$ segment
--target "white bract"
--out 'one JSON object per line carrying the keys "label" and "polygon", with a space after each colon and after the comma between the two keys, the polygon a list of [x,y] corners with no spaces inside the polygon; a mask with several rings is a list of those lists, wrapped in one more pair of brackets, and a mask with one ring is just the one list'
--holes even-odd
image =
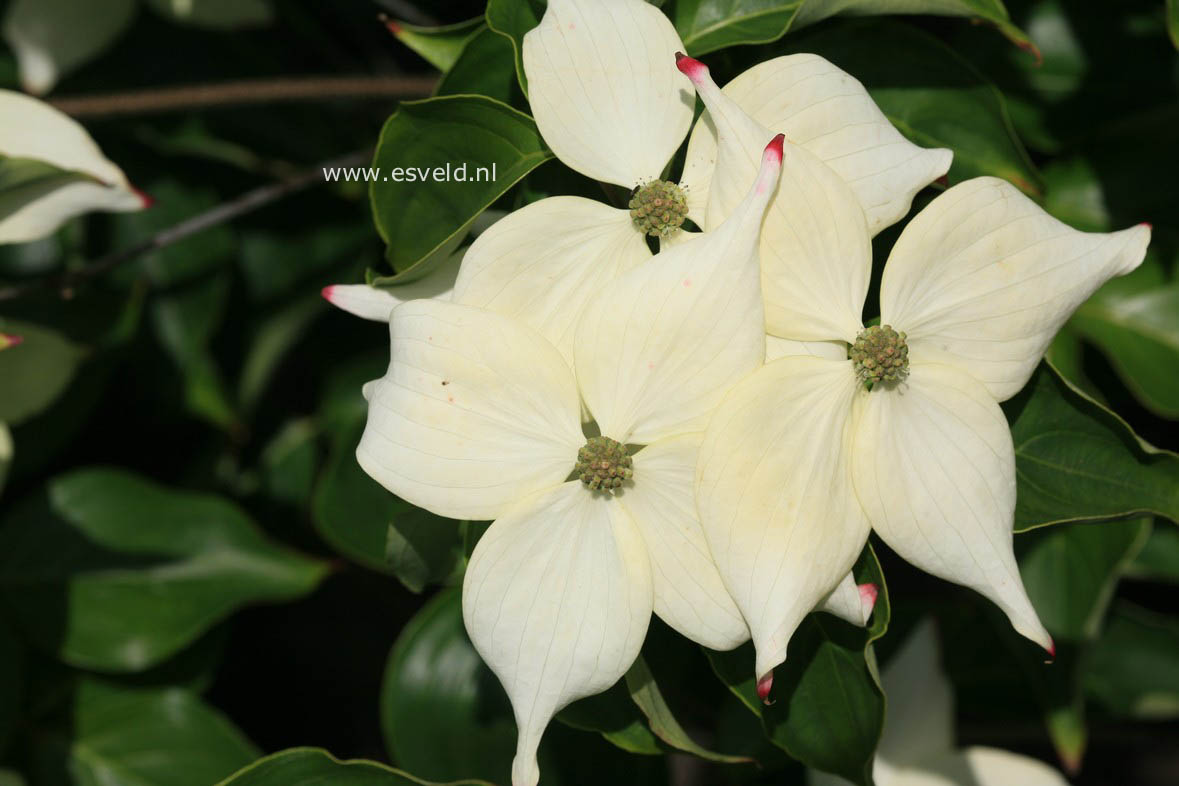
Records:
{"label": "white bract", "polygon": [[[770,350],[796,353],[770,362],[731,391],[709,426],[698,469],[698,511],[721,575],[748,623],[757,649],[756,675],[761,679],[786,658],[787,643],[800,620],[848,571],[872,529],[904,559],[938,577],[973,588],[999,605],[1019,632],[1051,651],[1053,645],[1025,594],[1012,551],[1016,469],[1011,435],[999,403],[1022,389],[1059,327],[1079,304],[1108,279],[1134,269],[1143,259],[1151,231],[1145,225],[1109,234],[1081,233],[1059,222],[1002,179],[983,177],[947,189],[906,226],[892,250],[881,284],[881,326],[865,330],[861,318],[871,270],[870,231],[858,198],[842,178],[805,150],[786,143],[781,183],[764,225],[761,252],[768,332],[794,342]],[[712,84],[703,65],[685,58],[681,65],[691,76],[719,128],[716,172],[711,183],[709,216],[731,202],[732,183],[722,181],[747,154],[748,138],[759,126]]]}
{"label": "white bract", "polygon": [[[911,634],[883,671],[882,682],[888,705],[888,715],[873,765],[873,779],[878,786],[1066,786],[1067,782],[1058,771],[1038,760],[999,749],[976,746],[959,749],[954,748],[954,713],[952,687],[942,672],[933,623],[925,621]],[[834,775],[812,771],[809,778],[811,786],[843,786],[848,782]]]}
{"label": "white bract", "polygon": [[0,243],[28,242],[50,234],[67,220],[83,213],[96,210],[124,212],[143,209],[150,203],[146,197],[132,188],[122,170],[104,156],[95,142],[77,122],[44,102],[14,91],[0,90],[0,167],[5,173],[5,188],[0,193]]}
{"label": "white bract", "polygon": [[[606,690],[626,672],[639,652],[652,610],[683,634],[711,648],[733,648],[749,634],[712,563],[694,509],[696,455],[708,417],[729,388],[760,365],[764,356],[764,321],[756,255],[758,229],[781,170],[781,136],[767,147],[754,186],[726,224],[678,245],[593,291],[572,341],[574,368],[551,342],[518,319],[483,308],[436,299],[405,302],[391,312],[391,360],[385,377],[366,386],[370,415],[356,455],[364,470],[397,496],[442,516],[495,520],[475,549],[464,580],[464,619],[474,645],[510,694],[518,726],[518,748],[512,772],[514,786],[532,786],[538,782],[536,747],[552,715],[577,698]],[[586,438],[581,420],[583,399],[602,436]],[[844,597],[832,601],[856,617],[864,610]]]}

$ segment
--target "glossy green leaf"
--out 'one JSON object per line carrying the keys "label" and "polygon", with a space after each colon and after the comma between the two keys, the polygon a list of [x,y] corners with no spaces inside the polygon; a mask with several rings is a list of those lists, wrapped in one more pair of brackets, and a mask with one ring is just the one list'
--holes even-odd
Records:
{"label": "glossy green leaf", "polygon": [[626,685],[632,699],[648,720],[652,732],[660,739],[674,748],[710,761],[732,764],[753,762],[749,757],[721,754],[707,749],[695,742],[682,727],[672,712],[661,692],[644,658],[640,655],[625,675]]}
{"label": "glossy green leaf", "polygon": [[0,379],[4,380],[0,392],[0,421],[16,425],[45,410],[63,393],[72,380],[83,357],[82,349],[55,331],[32,323],[0,317],[0,332],[20,336],[23,341],[0,352]]}
{"label": "glossy green leaf", "polygon": [[[955,153],[948,177],[951,184],[984,174],[1004,178],[1035,197],[1041,190],[1040,178],[1012,127],[1005,101],[999,90],[959,54],[933,36],[907,24],[883,20],[858,20],[793,36],[782,42],[787,51],[818,53],[862,81],[869,93],[892,123],[913,142],[924,147],[947,147]],[[756,61],[772,55],[768,52],[757,52]],[[775,47],[773,55],[781,54],[781,47]]]}
{"label": "glossy green leaf", "polygon": [[1068,521],[1098,521],[1151,513],[1179,521],[1179,456],[1142,442],[1121,418],[1092,399],[1060,376],[1049,364],[1042,363],[1022,392],[1003,405],[1012,429],[1016,458],[1017,484],[1016,531]]}
{"label": "glossy green leaf", "polygon": [[1040,619],[1052,636],[1056,646],[1051,670],[1041,670],[1042,653],[1021,646],[1013,649],[1028,674],[1044,671],[1033,683],[1033,692],[1043,712],[1047,729],[1062,763],[1069,772],[1079,771],[1088,741],[1082,677],[1092,640],[1097,636],[1122,573],[1149,536],[1150,519],[1136,519],[1125,521],[1078,523],[1036,530],[1023,534],[1016,543],[1021,577]]}
{"label": "glossy green leaf", "polygon": [[288,300],[281,307],[265,315],[251,325],[245,357],[239,376],[237,396],[241,408],[248,413],[258,406],[282,363],[306,335],[318,317],[327,312],[328,306],[318,293],[311,291],[302,296]]}
{"label": "glossy green leaf", "polygon": [[161,662],[239,608],[249,603],[290,600],[312,591],[327,572],[323,564],[271,543],[237,507],[215,496],[172,490],[118,469],[82,469],[50,480],[45,489],[13,508],[0,524],[0,594],[32,641],[73,666],[114,671],[139,671]]}
{"label": "glossy green leaf", "polygon": [[223,322],[230,284],[228,275],[215,275],[193,282],[152,300],[151,312],[157,337],[182,373],[184,402],[188,411],[217,426],[230,431],[240,429],[239,420],[222,372],[210,348],[212,338]]}
{"label": "glossy green leaf", "polygon": [[858,628],[825,613],[814,613],[805,618],[791,639],[788,659],[774,671],[771,705],[763,706],[757,695],[753,669],[754,657],[751,643],[727,653],[705,651],[716,674],[749,710],[760,716],[766,734],[774,744],[809,767],[837,774],[856,784],[871,784],[872,761],[883,728],[885,704],[871,644],[886,632],[891,615],[887,586],[871,546],[865,548],[854,570],[858,584],[871,583],[878,587],[877,601],[867,629]]}
{"label": "glossy green leaf", "polygon": [[[530,117],[494,99],[481,96],[448,96],[403,103],[383,128],[372,164],[389,180],[372,181],[370,192],[376,227],[387,245],[387,257],[397,275],[369,282],[379,286],[404,283],[423,276],[457,247],[477,216],[530,171],[551,157]],[[455,178],[462,167],[466,181],[436,182],[435,176],[448,167]],[[396,177],[418,177],[426,182],[395,181]]]}
{"label": "glossy green leaf", "polygon": [[1179,327],[1179,282],[1162,283],[1159,266],[1147,264],[1128,276],[1110,281],[1079,308],[1070,321],[1070,326],[1101,349],[1129,388],[1144,405],[1156,413],[1174,419],[1179,417]]}
{"label": "glossy green leaf", "polygon": [[1133,519],[1124,521],[1073,524],[1036,530],[1021,537],[1019,543],[1019,568],[1025,587],[1041,621],[1056,640],[1083,641],[1096,636],[1120,575],[1145,543],[1151,528],[1149,519]]}
{"label": "glossy green leaf", "polygon": [[488,0],[485,16],[489,28],[507,39],[512,44],[517,77],[521,89],[527,94],[527,80],[522,63],[522,48],[524,35],[539,24],[545,9],[545,0]]}
{"label": "glossy green leaf", "polygon": [[662,754],[665,749],[652,731],[647,718],[632,700],[624,680],[620,680],[606,692],[576,701],[558,714],[557,720],[573,728],[595,732],[622,750],[635,754],[652,755]]}
{"label": "glossy green leaf", "polygon": [[261,754],[227,719],[184,688],[134,688],[92,679],[79,680],[73,691],[70,711],[63,728],[51,732],[37,742],[46,748],[41,757],[44,762],[57,757],[55,764],[72,775],[72,782],[84,786],[203,786],[215,783],[256,759]]}
{"label": "glossy green leaf", "polygon": [[319,462],[318,430],[310,419],[298,419],[290,421],[268,442],[261,455],[261,464],[263,487],[267,495],[272,499],[302,509],[309,503]]}
{"label": "glossy green leaf", "polygon": [[505,696],[472,647],[462,623],[460,590],[447,588],[430,601],[402,631],[393,648],[386,667],[380,698],[381,724],[390,758],[399,766],[426,778],[443,780],[480,776],[502,783],[508,782],[515,742],[515,725]]}
{"label": "glossy green leaf", "polygon": [[391,20],[386,22],[387,27],[397,39],[443,73],[447,72],[456,62],[468,43],[484,28],[484,17],[476,17],[459,23],[435,27],[424,27]]}
{"label": "glossy green leaf", "polygon": [[1103,634],[1096,644],[1086,678],[1086,692],[1107,711],[1120,717],[1147,719],[1179,719],[1179,622],[1173,617],[1154,614],[1124,602],[1115,607]]}
{"label": "glossy green leaf", "polygon": [[355,450],[364,427],[363,419],[355,419],[334,429],[331,450],[316,488],[313,503],[313,516],[316,530],[335,550],[370,569],[394,575],[412,592],[421,592],[427,584],[442,583],[461,573],[466,558],[463,535],[465,522],[440,517],[404,502],[386,490],[364,472],[356,461]]}
{"label": "glossy green leaf", "polygon": [[689,53],[696,56],[738,44],[769,43],[792,31],[836,15],[856,16],[898,14],[923,14],[970,18],[991,24],[1021,48],[1034,50],[1034,46],[1023,32],[1011,22],[1006,10],[998,0],[829,0],[686,0],[679,0],[674,7],[672,19]]}
{"label": "glossy green leaf", "polygon": [[1126,570],[1126,576],[1138,579],[1179,584],[1179,529],[1167,522],[1160,521],[1156,523],[1146,543]]}
{"label": "glossy green leaf", "polygon": [[312,748],[295,748],[270,755],[243,769],[221,782],[218,786],[323,786],[327,784],[334,786],[493,786],[485,781],[466,780],[443,784],[428,781],[376,762],[358,760],[342,761],[323,750]]}
{"label": "glossy green leaf", "polygon": [[436,95],[476,94],[486,96],[510,104],[518,93],[512,45],[507,38],[487,28],[482,28],[471,38],[453,65],[441,79],[436,90]]}

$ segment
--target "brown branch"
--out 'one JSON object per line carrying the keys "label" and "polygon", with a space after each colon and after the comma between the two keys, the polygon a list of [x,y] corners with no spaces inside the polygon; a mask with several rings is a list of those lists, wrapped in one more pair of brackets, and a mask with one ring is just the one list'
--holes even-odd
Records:
{"label": "brown branch", "polygon": [[439,78],[431,76],[381,76],[303,77],[250,80],[50,99],[51,104],[67,114],[77,117],[89,117],[174,111],[289,101],[313,101],[345,99],[417,98],[431,95]]}
{"label": "brown branch", "polygon": [[287,179],[251,190],[232,200],[176,224],[128,248],[113,252],[83,267],[25,283],[0,288],[0,301],[10,300],[44,289],[55,289],[65,297],[71,297],[75,286],[142,255],[168,246],[206,229],[222,224],[324,181],[323,169],[360,166],[367,164],[372,154],[371,150],[362,150],[334,159],[322,162],[309,170]]}

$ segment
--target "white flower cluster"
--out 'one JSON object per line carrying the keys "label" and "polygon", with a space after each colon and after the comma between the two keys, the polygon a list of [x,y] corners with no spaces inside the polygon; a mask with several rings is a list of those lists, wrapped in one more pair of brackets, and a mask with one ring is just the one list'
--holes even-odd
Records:
{"label": "white flower cluster", "polygon": [[[545,140],[563,163],[590,178],[635,189],[658,180],[691,128],[696,95],[707,108],[691,133],[680,185],[698,233],[661,226],[655,256],[632,212],[570,195],[544,199],[502,218],[433,278],[392,292],[340,285],[325,292],[333,304],[390,324],[391,360],[386,376],[366,386],[370,416],[356,455],[366,471],[397,496],[445,517],[495,520],[474,551],[464,583],[464,617],[471,639],[511,697],[519,730],[514,786],[537,784],[536,746],[551,717],[570,701],[605,690],[625,673],[639,652],[652,611],[683,635],[711,649],[731,649],[752,637],[762,697],[802,617],[819,607],[864,625],[876,588],[856,586],[849,573],[871,530],[907,561],[937,576],[973,588],[995,602],[1021,634],[1053,650],[1022,585],[1011,547],[1016,484],[1012,439],[999,403],[1021,390],[1062,322],[1102,283],[1141,264],[1151,232],[1145,225],[1110,234],[1080,233],[1054,219],[1007,182],[985,176],[949,187],[908,223],[893,248],[880,288],[881,329],[865,329],[862,318],[871,272],[871,237],[908,213],[914,194],[949,171],[951,151],[920,149],[898,134],[858,81],[819,56],[795,54],[761,63],[719,89],[704,64],[686,56],[671,22],[643,0],[551,0],[541,23],[523,41],[532,113]],[[864,373],[881,362],[893,371]]]}

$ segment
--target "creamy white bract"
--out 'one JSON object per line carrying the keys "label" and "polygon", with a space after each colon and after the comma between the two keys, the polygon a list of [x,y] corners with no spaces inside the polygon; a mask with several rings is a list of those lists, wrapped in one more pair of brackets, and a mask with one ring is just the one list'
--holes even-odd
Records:
{"label": "creamy white bract", "polygon": [[[474,551],[464,581],[464,620],[476,648],[504,685],[514,706],[519,736],[512,783],[533,786],[539,779],[535,750],[551,717],[568,702],[609,688],[626,672],[639,652],[652,610],[687,637],[712,648],[733,648],[749,635],[711,560],[694,510],[695,461],[705,423],[727,390],[761,364],[766,350],[756,253],[758,229],[781,170],[781,137],[767,147],[754,185],[726,223],[662,253],[592,292],[571,342],[574,366],[547,338],[518,319],[480,307],[434,299],[411,301],[392,309],[390,365],[385,377],[366,386],[370,414],[356,456],[365,471],[401,498],[443,516],[495,520]],[[631,456],[633,476],[610,494],[570,477],[582,448],[600,444],[582,433],[582,401],[612,446],[644,446]]]}
{"label": "creamy white bract", "polygon": [[[942,670],[934,627],[931,621],[922,622],[888,663],[882,674],[882,685],[888,700],[888,716],[873,764],[873,779],[878,786],[1066,786],[1067,782],[1059,772],[1039,760],[1000,749],[978,746],[957,749],[954,745],[955,722],[952,689]],[[811,771],[809,779],[811,786],[845,786],[848,782],[834,775]]]}
{"label": "creamy white bract", "polygon": [[147,206],[149,200],[132,188],[122,170],[105,156],[91,137],[76,121],[42,101],[14,91],[0,90],[0,165],[15,166],[43,164],[53,168],[44,177],[4,194],[0,212],[0,244],[27,242],[49,235],[70,218],[92,211],[136,211]]}
{"label": "creamy white bract", "polygon": [[[870,228],[859,197],[843,179],[804,148],[786,143],[780,187],[767,212],[760,249],[768,331],[793,343],[774,342],[775,359],[732,390],[709,426],[698,468],[698,511],[720,572],[750,627],[757,650],[756,674],[761,679],[786,658],[787,643],[801,618],[847,573],[872,528],[895,552],[927,572],[984,593],[1006,613],[1016,630],[1051,651],[1053,646],[1024,591],[1012,551],[1016,471],[1010,430],[998,404],[1022,389],[1062,322],[1101,284],[1140,265],[1151,233],[1146,225],[1108,234],[1079,233],[1050,216],[1007,182],[985,176],[950,187],[908,223],[895,244],[882,277],[880,328],[865,330],[861,318],[871,270]],[[713,84],[704,65],[684,57],[680,67],[692,78],[718,129],[717,164],[709,189],[708,226],[727,211],[760,125]],[[858,340],[871,351],[854,362],[847,353]],[[873,373],[884,366],[896,372],[890,378]]]}

